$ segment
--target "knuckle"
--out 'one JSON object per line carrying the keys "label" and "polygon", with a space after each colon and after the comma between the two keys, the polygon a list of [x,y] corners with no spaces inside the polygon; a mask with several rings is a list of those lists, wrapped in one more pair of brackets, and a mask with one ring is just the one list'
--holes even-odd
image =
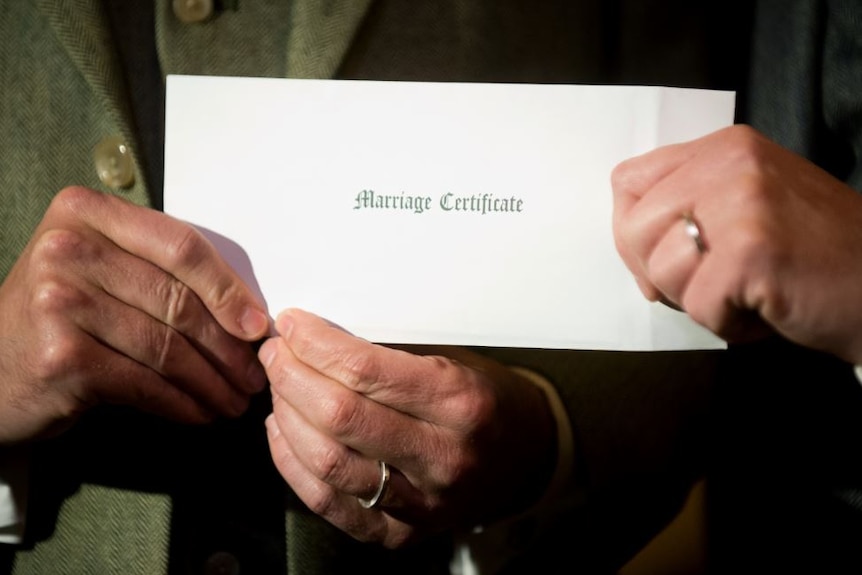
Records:
{"label": "knuckle", "polygon": [[326,518],[331,517],[335,513],[338,500],[335,493],[332,489],[322,487],[306,494],[304,501],[311,511],[320,516]]}
{"label": "knuckle", "polygon": [[56,338],[44,343],[37,354],[34,369],[37,380],[46,384],[52,384],[63,379],[72,380],[81,377],[82,363],[84,349],[80,339],[76,338]]}
{"label": "knuckle", "polygon": [[49,212],[53,213],[58,212],[65,214],[71,214],[80,213],[88,208],[100,197],[100,193],[88,188],[81,186],[70,186],[60,190],[53,199],[49,207]]}
{"label": "knuckle", "polygon": [[[196,228],[184,224],[170,240],[166,242],[165,251],[166,264],[169,270],[195,270],[208,265],[213,254],[209,240]],[[228,309],[237,303],[238,298],[242,297],[242,283],[230,280],[227,276],[219,275],[195,296],[203,301],[209,309],[217,312]]]}
{"label": "knuckle", "polygon": [[624,160],[618,164],[612,169],[610,179],[612,190],[619,194],[629,191],[632,186],[632,160]]}
{"label": "knuckle", "polygon": [[763,138],[757,130],[746,124],[735,124],[728,127],[723,130],[724,136],[731,142],[737,145],[744,145],[748,144],[752,145],[763,140]]}
{"label": "knuckle", "polygon": [[483,427],[496,420],[496,415],[499,409],[499,398],[487,387],[481,386],[476,389],[476,392],[467,396],[464,407],[468,421],[474,422],[477,427]]}
{"label": "knuckle", "polygon": [[209,307],[215,311],[227,310],[236,305],[243,302],[246,294],[244,294],[242,284],[223,276],[219,280],[211,283],[207,291],[203,294]]}
{"label": "knuckle", "polygon": [[344,448],[337,444],[324,449],[317,450],[312,456],[311,465],[312,471],[317,478],[330,485],[339,485],[346,475],[347,454]]}
{"label": "knuckle", "polygon": [[201,292],[200,297],[207,307],[216,314],[227,311],[243,302],[244,294],[242,294],[242,288],[240,283],[232,281],[224,276],[220,276],[217,280],[212,282],[208,285],[206,290]]}
{"label": "knuckle", "polygon": [[343,373],[343,382],[348,388],[361,393],[366,391],[372,386],[373,382],[378,381],[381,371],[381,366],[375,354],[367,353],[351,353],[338,358],[338,362],[341,366]]}
{"label": "knuckle", "polygon": [[161,286],[161,290],[160,299],[165,302],[165,316],[164,321],[171,326],[178,327],[189,325],[193,320],[197,296],[186,284],[169,276],[165,276],[164,281]]}
{"label": "knuckle", "polygon": [[33,256],[35,261],[53,264],[79,260],[94,254],[94,246],[84,238],[82,234],[76,231],[67,229],[51,229],[40,235],[33,245]]}
{"label": "knuckle", "polygon": [[759,276],[753,280],[748,288],[748,294],[754,308],[759,310],[766,317],[779,322],[786,316],[790,308],[790,304],[785,297],[780,285],[780,282],[776,281],[776,274],[772,273],[759,274]]}
{"label": "knuckle", "polygon": [[33,289],[30,298],[32,309],[37,315],[59,315],[63,317],[64,312],[73,309],[86,307],[90,302],[90,297],[77,287],[51,279],[47,279],[39,282]]}
{"label": "knuckle", "polygon": [[171,269],[182,268],[193,268],[200,264],[202,249],[206,241],[202,234],[195,228],[191,226],[182,226],[175,236],[165,243],[164,250],[166,260]]}
{"label": "knuckle", "polygon": [[767,151],[765,138],[750,126],[742,125],[735,125],[724,130],[724,155],[732,163],[741,167],[746,171],[757,172],[766,160]]}
{"label": "knuckle", "polygon": [[467,377],[463,373],[454,381],[461,381],[461,385],[457,387],[458,391],[452,399],[451,408],[456,417],[464,422],[468,429],[476,430],[485,428],[494,422],[499,409],[500,398],[493,387],[488,384],[484,375],[469,369]]}
{"label": "knuckle", "polygon": [[[267,378],[272,388],[280,395],[288,397],[294,392],[294,385],[305,380],[297,371],[297,367],[292,357],[286,354],[282,355],[277,349],[274,361],[266,368]],[[274,343],[271,347],[277,347]]]}
{"label": "knuckle", "polygon": [[323,423],[336,437],[340,438],[355,435],[357,431],[361,429],[362,425],[361,409],[358,397],[351,393],[342,393],[322,401],[321,408]]}

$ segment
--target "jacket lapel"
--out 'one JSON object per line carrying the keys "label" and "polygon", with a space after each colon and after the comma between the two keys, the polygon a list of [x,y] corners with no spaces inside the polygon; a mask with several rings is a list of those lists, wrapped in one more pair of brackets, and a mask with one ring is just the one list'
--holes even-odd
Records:
{"label": "jacket lapel", "polygon": [[132,141],[134,132],[122,70],[114,50],[105,48],[113,45],[109,21],[99,0],[38,0],[39,7],[53,29],[59,41],[64,47],[73,63],[77,67],[105,110],[109,111],[112,119],[128,141]]}
{"label": "jacket lapel", "polygon": [[335,75],[359,27],[372,3],[372,0],[295,0],[294,20],[287,48],[287,76],[298,78],[330,78]]}

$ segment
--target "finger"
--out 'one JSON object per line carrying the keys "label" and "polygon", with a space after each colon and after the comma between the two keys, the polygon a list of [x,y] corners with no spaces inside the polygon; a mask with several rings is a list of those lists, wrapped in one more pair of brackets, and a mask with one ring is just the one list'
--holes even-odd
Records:
{"label": "finger", "polygon": [[620,216],[625,216],[626,212],[654,187],[696,156],[704,146],[708,146],[712,138],[719,137],[721,131],[691,141],[663,146],[621,162],[612,170],[611,181],[615,203],[615,214],[618,210]]}
{"label": "finger", "polygon": [[396,535],[398,531],[406,531],[405,527],[387,515],[381,509],[365,509],[361,507],[355,497],[338,491],[312,474],[304,467],[279,429],[272,415],[266,419],[267,436],[273,460],[278,471],[309,509],[334,525],[360,541],[384,543],[390,540],[390,546],[395,546]]}
{"label": "finger", "polygon": [[633,207],[659,183],[674,172],[694,155],[697,146],[691,143],[683,143],[661,147],[641,155],[623,161],[614,168],[611,175],[611,183],[614,201],[613,220],[614,231],[622,231],[618,228],[628,216]]}
{"label": "finger", "polygon": [[698,266],[707,255],[699,251],[697,245],[687,233],[686,221],[680,217],[678,222],[671,225],[664,236],[656,245],[647,262],[647,278],[651,283],[663,296],[662,301],[667,301],[678,308],[682,305],[682,299],[688,285]]}
{"label": "finger", "polygon": [[157,211],[140,207],[114,196],[78,187],[62,190],[55,200],[65,211],[106,236],[123,249],[158,266],[192,289],[220,324],[231,334],[249,342],[262,338],[268,332],[269,320],[264,308],[252,292],[201,233],[191,226]]}
{"label": "finger", "polygon": [[[690,142],[665,146],[625,161],[616,166],[611,175],[613,194],[613,233],[616,248],[627,268],[633,273],[642,292],[650,300],[658,300],[660,296],[651,283],[644,278],[646,260],[655,242],[648,232],[657,228],[665,230],[669,220],[677,216],[686,207],[656,199],[655,189],[694,157],[705,143],[704,138]],[[644,201],[649,194],[653,202]]]}
{"label": "finger", "polygon": [[[52,297],[57,305],[65,309],[69,318],[85,332],[115,351],[115,355],[130,358],[193,398],[206,409],[227,416],[239,416],[248,406],[248,396],[240,392],[227,382],[184,336],[169,326],[134,308],[128,306],[101,292],[86,293],[83,289],[69,286],[57,286]],[[111,400],[133,405],[152,391],[145,382],[130,379],[115,381],[99,379],[103,386],[98,392]],[[69,305],[69,299],[74,300],[74,305]]]}
{"label": "finger", "polygon": [[[228,381],[238,390],[248,393],[260,392],[266,385],[265,375],[251,345],[227,333],[215,320],[192,289],[151,263],[117,248],[105,238],[96,234],[84,239],[75,232],[57,230],[47,233],[44,241],[56,244],[62,243],[69,244],[60,248],[54,247],[50,259],[62,258],[66,265],[75,265],[79,275],[88,277],[95,287],[102,289],[117,300],[140,310],[178,332]],[[169,335],[169,330],[160,330]]]}
{"label": "finger", "polygon": [[395,349],[373,344],[355,337],[313,314],[295,308],[281,313],[276,322],[276,328],[299,361],[327,377],[366,397],[424,421],[439,423],[455,421],[463,421],[476,411],[473,402],[488,399],[481,392],[485,386],[479,379],[480,375],[458,363],[440,356],[419,356]]}
{"label": "finger", "polygon": [[[686,239],[684,214],[693,213],[696,209],[695,205],[699,190],[706,184],[700,182],[698,176],[690,177],[691,167],[684,167],[660,182],[629,211],[627,218],[618,225],[619,243],[625,246],[626,256],[629,260],[626,264],[634,275],[643,294],[651,301],[660,300],[668,295],[655,281],[656,264],[672,263],[675,258],[665,259],[673,250],[666,250],[659,259],[655,257],[655,252],[659,247],[659,243],[667,237],[674,237],[673,244],[678,245],[679,240]],[[683,251],[673,255],[681,255],[689,252],[688,246]],[[676,237],[671,230],[683,230]],[[690,235],[687,239],[690,245],[694,245]]]}
{"label": "finger", "polygon": [[678,173],[660,182],[645,196],[629,210],[627,217],[618,223],[618,234],[621,241],[625,246],[636,270],[643,271],[655,247],[669,229],[683,220],[683,214],[695,212],[694,198],[701,183],[685,178],[686,174]]}
{"label": "finger", "polygon": [[406,470],[421,469],[425,462],[416,461],[420,454],[433,454],[428,442],[435,430],[407,414],[369,399],[299,361],[282,338],[272,338],[265,342],[260,351],[274,393],[299,412],[308,423],[322,433],[373,460],[381,459]]}
{"label": "finger", "polygon": [[[215,414],[203,404],[192,397],[179,388],[172,385],[157,373],[129,357],[117,354],[115,350],[105,347],[102,342],[71,324],[58,328],[55,323],[52,329],[44,330],[45,344],[37,356],[41,372],[47,382],[53,384],[62,380],[63,385],[56,385],[56,389],[66,389],[73,397],[73,409],[77,410],[103,402],[127,405],[164,417],[185,423],[204,423],[212,420]],[[63,394],[40,394],[40,401],[63,401]],[[56,413],[67,413],[68,409],[60,405]],[[46,409],[47,405],[41,405],[40,409]]]}
{"label": "finger", "polygon": [[[287,402],[276,395],[273,400],[273,416],[281,437],[288,443],[297,461],[316,478],[339,492],[366,499],[374,497],[380,488],[381,475],[379,459],[367,457],[321,433],[307,421]],[[425,512],[422,494],[393,463],[388,461],[389,479],[375,507],[383,509],[394,516],[409,517],[416,515],[416,508]]]}
{"label": "finger", "polygon": [[379,478],[379,471],[377,462],[364,456],[320,431],[306,420],[292,405],[275,394],[273,400],[273,414],[281,436],[289,443],[296,458],[315,478],[341,492],[358,497],[367,497],[376,492]]}

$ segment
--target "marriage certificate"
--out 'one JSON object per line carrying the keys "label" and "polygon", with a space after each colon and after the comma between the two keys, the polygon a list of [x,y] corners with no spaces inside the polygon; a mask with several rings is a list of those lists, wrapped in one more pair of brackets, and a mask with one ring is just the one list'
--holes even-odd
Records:
{"label": "marriage certificate", "polygon": [[262,298],[273,317],[287,306],[315,312],[356,335],[374,342],[639,351],[724,348],[726,344],[677,310],[644,299],[616,251],[612,234],[611,170],[622,160],[660,146],[695,138],[733,123],[735,95],[731,92],[659,87],[392,82],[169,76],[167,86],[164,211],[199,227]]}

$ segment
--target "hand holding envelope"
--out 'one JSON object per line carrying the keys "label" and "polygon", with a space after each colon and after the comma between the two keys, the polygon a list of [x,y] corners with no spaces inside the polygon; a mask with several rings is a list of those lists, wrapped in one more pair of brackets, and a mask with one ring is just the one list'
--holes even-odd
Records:
{"label": "hand holding envelope", "polygon": [[[375,542],[394,549],[424,536],[449,529],[465,531],[476,525],[518,513],[537,500],[544,491],[557,461],[554,422],[543,391],[498,363],[459,348],[410,348],[415,353],[376,345],[356,337],[310,313],[289,309],[275,322],[279,335],[266,341],[258,353],[272,383],[273,413],[266,422],[274,463],[289,484],[308,507],[359,540]],[[370,509],[359,505],[356,498],[371,500]],[[380,462],[385,462],[388,478],[381,479]]]}
{"label": "hand holding envelope", "polygon": [[[619,251],[647,298],[654,301],[663,297],[681,306],[692,318],[729,341],[747,341],[775,332],[801,345],[828,352],[856,364],[862,363],[862,300],[858,297],[862,276],[862,195],[816,166],[772,142],[748,127],[736,126],[687,143],[662,148],[623,163],[614,172],[614,230]],[[702,254],[687,233],[683,214],[689,214],[702,235]]]}
{"label": "hand holding envelope", "polygon": [[267,318],[257,300],[233,270],[194,228],[156,211],[131,204],[114,196],[81,187],[71,187],[59,192],[0,289],[0,371],[3,375],[3,401],[0,405],[0,443],[9,444],[57,434],[67,429],[85,410],[102,403],[126,405],[186,423],[206,423],[218,416],[238,416],[246,410],[250,396],[262,390],[267,382],[250,343],[267,333]]}

